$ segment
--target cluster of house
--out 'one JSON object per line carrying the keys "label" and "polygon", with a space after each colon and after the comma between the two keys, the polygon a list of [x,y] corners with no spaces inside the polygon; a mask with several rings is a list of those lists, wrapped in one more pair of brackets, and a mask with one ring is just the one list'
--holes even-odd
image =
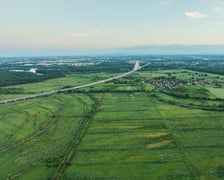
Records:
{"label": "cluster of house", "polygon": [[172,78],[164,77],[158,77],[151,80],[151,83],[156,86],[157,90],[168,89],[175,89],[179,88],[183,86],[191,86],[199,84],[201,85],[208,84],[212,84],[216,83],[212,80],[206,79],[196,79],[192,78],[187,80],[182,80],[171,77]]}

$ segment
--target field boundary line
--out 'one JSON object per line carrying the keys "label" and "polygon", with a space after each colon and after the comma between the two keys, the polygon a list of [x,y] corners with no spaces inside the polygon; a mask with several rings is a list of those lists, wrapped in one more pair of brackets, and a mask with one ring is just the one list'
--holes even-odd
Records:
{"label": "field boundary line", "polygon": [[[200,179],[198,175],[199,173],[198,171],[187,158],[182,147],[181,147],[179,142],[177,140],[173,135],[169,128],[167,126],[165,122],[162,122],[166,128],[170,136],[172,141],[174,142],[175,146],[179,152],[183,159],[182,159],[184,163],[193,177],[197,180],[199,180]],[[154,106],[156,111],[157,111],[161,118],[162,119],[166,120],[166,119],[162,114],[158,108],[155,101],[155,97],[151,98],[153,99],[155,106]]]}
{"label": "field boundary line", "polygon": [[94,102],[95,102],[92,106],[92,110],[88,113],[83,121],[80,125],[77,131],[74,136],[74,140],[71,142],[71,146],[68,149],[64,156],[64,157],[57,168],[51,179],[54,180],[58,180],[62,179],[63,176],[66,169],[73,157],[79,145],[86,133],[90,125],[99,105],[99,100],[94,99],[96,98],[91,97]]}

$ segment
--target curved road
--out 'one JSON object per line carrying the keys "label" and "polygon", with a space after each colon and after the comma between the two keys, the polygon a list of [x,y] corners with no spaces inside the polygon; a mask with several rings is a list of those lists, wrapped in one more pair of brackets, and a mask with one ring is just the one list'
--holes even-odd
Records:
{"label": "curved road", "polygon": [[140,65],[139,61],[136,61],[134,68],[130,71],[107,79],[98,81],[91,83],[74,87],[64,89],[56,90],[48,92],[47,92],[36,94],[31,95],[22,97],[8,99],[2,100],[0,100],[0,104],[4,104],[11,103],[19,101],[24,101],[30,99],[37,98],[41,97],[48,96],[59,93],[67,92],[68,91],[75,90],[87,87],[92,86],[103,83],[111,81],[115,79],[118,79],[129,75],[149,65],[151,63],[144,64],[146,65],[140,66]]}

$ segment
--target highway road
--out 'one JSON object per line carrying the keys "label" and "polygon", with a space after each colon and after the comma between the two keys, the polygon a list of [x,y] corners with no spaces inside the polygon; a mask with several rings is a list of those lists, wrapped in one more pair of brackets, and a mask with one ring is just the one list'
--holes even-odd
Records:
{"label": "highway road", "polygon": [[4,104],[16,102],[20,101],[24,101],[30,99],[38,98],[48,96],[59,93],[63,93],[65,92],[79,89],[92,86],[99,84],[104,83],[117,79],[127,76],[149,65],[151,63],[146,64],[142,66],[140,66],[140,62],[138,61],[136,61],[136,62],[133,69],[131,71],[106,79],[90,83],[83,85],[58,90],[55,90],[47,92],[36,94],[31,95],[22,97],[8,99],[2,100],[0,100],[0,104]]}

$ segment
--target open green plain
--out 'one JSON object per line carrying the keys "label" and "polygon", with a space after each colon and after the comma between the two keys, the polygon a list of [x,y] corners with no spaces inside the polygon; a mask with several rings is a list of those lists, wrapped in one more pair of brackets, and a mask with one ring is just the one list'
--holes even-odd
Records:
{"label": "open green plain", "polygon": [[[224,111],[222,106],[224,102],[222,94],[224,88],[220,86],[217,92],[214,85],[199,86],[208,90],[212,94],[208,99],[202,99],[201,93],[197,99],[197,94],[188,98],[165,93],[156,89],[149,81],[153,78],[162,76],[167,78],[169,73],[182,79],[189,79],[192,75],[200,77],[198,72],[178,70],[175,71],[139,72],[111,83],[103,84],[73,92],[9,104],[2,104],[0,110],[0,179],[112,179],[194,179],[224,179]],[[79,74],[61,79],[57,79],[39,83],[15,86],[13,88],[21,88],[21,93],[40,92],[78,84],[82,82],[82,78]],[[108,74],[97,74],[96,76],[84,75],[84,83],[114,75]],[[209,73],[207,77],[215,81],[215,75]],[[219,84],[223,85],[223,76],[219,76]],[[195,92],[195,86],[189,86],[193,92]]]}

